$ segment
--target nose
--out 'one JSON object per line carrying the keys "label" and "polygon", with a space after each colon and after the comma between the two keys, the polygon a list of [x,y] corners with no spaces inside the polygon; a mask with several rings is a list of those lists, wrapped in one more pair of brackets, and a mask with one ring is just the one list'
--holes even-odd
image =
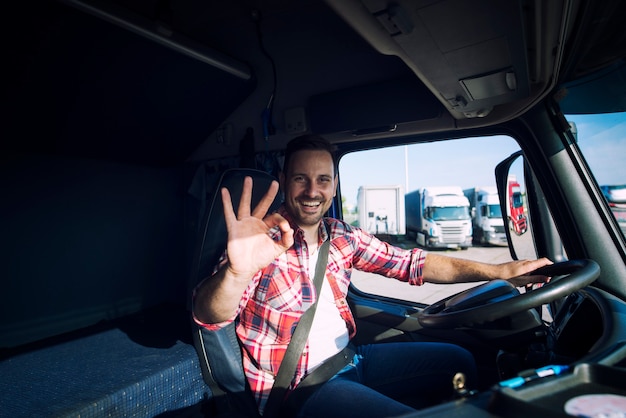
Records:
{"label": "nose", "polygon": [[314,197],[318,195],[318,188],[315,182],[313,181],[307,181],[305,187],[304,194],[309,197]]}

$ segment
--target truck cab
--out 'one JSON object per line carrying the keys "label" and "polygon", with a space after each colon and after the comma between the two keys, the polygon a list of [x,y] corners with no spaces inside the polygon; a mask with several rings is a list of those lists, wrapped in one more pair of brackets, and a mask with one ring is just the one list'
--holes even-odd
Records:
{"label": "truck cab", "polygon": [[426,248],[455,248],[466,249],[471,246],[472,234],[472,226],[469,208],[469,202],[460,187],[454,186],[445,186],[441,187],[425,187],[405,195],[405,204],[407,224],[407,230],[415,232],[417,244]]}
{"label": "truck cab", "polygon": [[506,210],[508,221],[508,228],[517,235],[521,235],[525,233],[527,229],[527,218],[525,212],[525,205],[521,187],[515,176],[509,177],[507,185],[509,198],[507,203]]}
{"label": "truck cab", "polygon": [[[194,286],[216,267],[203,255],[224,252],[217,239],[227,233],[210,222],[220,201],[219,184],[228,172],[264,174],[266,181],[280,177],[286,143],[300,134],[322,135],[334,145],[338,161],[337,194],[327,215],[341,219],[348,202],[355,207],[358,186],[402,185],[406,196],[406,227],[413,241],[397,243],[490,263],[546,257],[560,267],[541,289],[523,289],[473,282],[459,287],[434,283],[415,286],[353,269],[346,301],[356,320],[355,345],[440,341],[458,344],[472,353],[480,370],[477,385],[447,403],[424,407],[408,417],[562,417],[573,404],[609,406],[607,399],[626,399],[626,240],[621,219],[599,186],[626,184],[626,60],[625,1],[531,0],[388,0],[227,0],[33,0],[3,2],[3,82],[0,150],[0,415],[14,417],[220,417],[227,395],[246,393],[213,375],[206,354],[218,351],[197,343],[199,331],[190,314]],[[467,203],[425,205],[416,190],[425,185],[467,188],[497,184],[508,247],[471,246],[472,227]],[[624,416],[622,411],[584,411],[584,416]],[[372,211],[380,230],[392,217]],[[524,169],[502,164],[513,154]],[[557,364],[562,372],[534,378]],[[365,163],[350,157],[368,152]],[[456,224],[452,233],[443,229],[444,222]],[[220,364],[238,362],[226,354]],[[522,386],[500,384],[515,378]],[[267,187],[256,181],[261,196]]]}
{"label": "truck cab", "polygon": [[496,186],[484,186],[473,188],[465,189],[464,192],[470,203],[470,210],[472,218],[473,230],[473,243],[476,245],[507,245],[507,240],[504,228],[504,223],[502,219],[502,214],[500,202]]}

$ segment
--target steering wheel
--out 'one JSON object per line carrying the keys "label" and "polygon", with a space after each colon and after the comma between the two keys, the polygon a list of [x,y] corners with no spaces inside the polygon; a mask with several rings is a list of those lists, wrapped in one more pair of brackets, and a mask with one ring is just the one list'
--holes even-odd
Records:
{"label": "steering wheel", "polygon": [[533,271],[528,275],[543,275],[553,277],[549,282],[534,290],[529,290],[525,293],[520,293],[516,287],[506,280],[494,280],[451,296],[429,306],[419,313],[417,318],[420,324],[427,328],[448,328],[467,327],[489,322],[545,304],[568,295],[592,283],[600,274],[600,267],[595,261],[587,259],[580,259],[556,263]]}

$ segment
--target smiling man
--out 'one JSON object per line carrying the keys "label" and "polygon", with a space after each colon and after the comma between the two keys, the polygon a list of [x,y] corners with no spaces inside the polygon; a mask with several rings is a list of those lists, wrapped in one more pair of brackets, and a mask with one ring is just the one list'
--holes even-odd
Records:
{"label": "smiling man", "polygon": [[[251,209],[252,179],[245,180],[240,204],[236,214],[228,190],[221,190],[228,235],[227,249],[213,276],[202,282],[194,293],[194,319],[209,330],[216,330],[235,320],[242,348],[245,374],[262,414],[294,329],[304,312],[319,298],[318,304],[308,338],[293,377],[287,402],[290,407],[281,413],[307,417],[398,416],[415,410],[397,399],[415,398],[417,406],[424,401],[442,400],[452,395],[452,377],[458,372],[465,373],[470,384],[477,378],[474,361],[469,352],[455,345],[439,343],[390,343],[356,347],[350,352],[352,361],[340,370],[310,396],[301,396],[297,388],[324,363],[345,351],[356,332],[356,325],[346,299],[352,270],[357,269],[404,281],[411,285],[420,285],[426,281],[444,283],[508,279],[517,286],[546,280],[546,276],[529,276],[529,272],[548,264],[550,260],[517,261],[495,265],[457,259],[429,253],[418,248],[407,250],[392,246],[361,230],[334,218],[323,217],[331,205],[337,189],[337,165],[331,144],[319,136],[307,135],[293,139],[287,146],[280,186],[284,193],[284,203],[276,213],[266,213],[278,191],[278,184],[274,182],[255,209]],[[315,291],[313,280],[320,246],[328,240],[330,244],[324,279],[319,296]]]}

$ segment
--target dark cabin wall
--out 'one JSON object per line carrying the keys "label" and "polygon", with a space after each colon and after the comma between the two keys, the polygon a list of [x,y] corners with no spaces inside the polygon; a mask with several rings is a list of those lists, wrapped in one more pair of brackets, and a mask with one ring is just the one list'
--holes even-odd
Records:
{"label": "dark cabin wall", "polygon": [[[56,1],[36,1],[32,3],[11,4],[9,27],[14,26],[7,52],[9,74],[2,93],[6,120],[0,140],[1,148],[26,153],[34,152],[156,166],[169,166],[183,163],[190,155],[252,91],[256,84],[254,77],[239,77],[142,36],[130,30],[137,17],[131,14],[124,16],[127,26],[119,26]],[[148,21],[146,31],[153,34],[157,25]],[[202,50],[206,55],[212,50]]]}
{"label": "dark cabin wall", "polygon": [[181,305],[186,301],[187,268],[184,260],[182,175],[180,168],[159,168],[64,157],[12,154],[3,156],[0,166],[0,189],[4,198],[0,210],[2,283],[0,293],[0,347],[14,346],[93,324],[104,319],[111,319],[165,302]]}
{"label": "dark cabin wall", "polygon": [[186,236],[184,205],[189,180],[184,173],[188,156],[255,87],[254,79],[242,79],[55,0],[33,1],[8,4],[7,68],[9,72],[2,95],[3,122],[0,134],[0,349],[20,345],[88,326],[102,320],[117,318],[158,304],[173,303],[186,307],[190,241]]}

